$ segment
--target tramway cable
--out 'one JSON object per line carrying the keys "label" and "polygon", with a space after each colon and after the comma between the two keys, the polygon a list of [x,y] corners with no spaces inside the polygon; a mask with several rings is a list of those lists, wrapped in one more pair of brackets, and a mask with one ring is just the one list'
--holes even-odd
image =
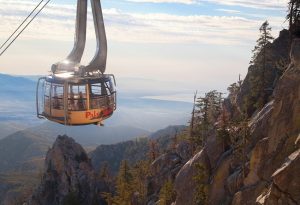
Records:
{"label": "tramway cable", "polygon": [[[6,51],[14,42],[24,31],[30,24],[38,15],[47,5],[51,0],[48,0],[38,11],[32,18],[24,27],[13,39],[5,48],[0,54],[1,57]],[[10,36],[5,42],[1,45],[0,50],[4,47],[5,43],[6,45],[12,37],[23,25],[28,19],[36,10],[41,4],[44,0],[42,0],[31,12],[20,25]]]}

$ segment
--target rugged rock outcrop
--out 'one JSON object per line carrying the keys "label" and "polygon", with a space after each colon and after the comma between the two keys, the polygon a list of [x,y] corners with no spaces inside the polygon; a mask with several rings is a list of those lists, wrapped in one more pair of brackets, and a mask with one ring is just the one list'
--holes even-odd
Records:
{"label": "rugged rock outcrop", "polygon": [[[258,141],[252,153],[250,161],[250,171],[244,182],[244,186],[253,186],[262,181],[271,182],[268,200],[262,204],[280,204],[280,200],[276,202],[272,199],[272,193],[277,194],[282,192],[284,196],[288,195],[285,189],[280,186],[289,186],[291,178],[296,184],[300,182],[297,181],[298,175],[294,172],[282,174],[280,167],[291,167],[297,160],[297,158],[288,161],[293,162],[290,166],[284,165],[286,158],[297,149],[296,142],[298,136],[300,132],[300,82],[300,69],[299,65],[300,57],[298,49],[300,45],[300,40],[294,40],[291,51],[291,57],[292,61],[289,67],[280,80],[274,92],[274,100],[272,112],[270,118],[265,118],[265,125],[262,129],[266,131],[266,138]],[[281,184],[277,184],[275,178],[278,182],[278,172],[282,176],[290,176],[281,180]],[[295,199],[296,203],[300,203],[299,199]],[[283,201],[287,202],[287,197]],[[298,174],[300,170],[298,166]],[[271,200],[273,202],[266,202]],[[291,155],[295,156],[296,154]]]}
{"label": "rugged rock outcrop", "polygon": [[[205,151],[203,150],[198,153],[183,166],[177,175],[175,181],[175,188],[177,195],[175,205],[186,204],[193,204],[194,200],[195,191],[196,183],[194,179],[194,177],[197,173],[196,164],[201,164],[205,169],[210,170],[210,166],[208,157]],[[203,179],[203,183],[207,183],[209,179],[208,178],[209,175],[207,175],[207,178]]]}
{"label": "rugged rock outcrop", "polygon": [[90,161],[86,153],[80,145],[76,143],[73,139],[66,136],[58,136],[58,137],[53,146],[48,152],[46,157],[45,172],[42,177],[41,183],[34,193],[29,201],[28,205],[44,205],[75,204],[99,204],[97,192],[96,176]]}
{"label": "rugged rock outcrop", "polygon": [[148,204],[155,204],[155,203],[158,199],[159,193],[162,186],[169,180],[174,181],[176,175],[183,165],[183,159],[176,153],[167,153],[162,155],[158,158],[151,164],[150,171],[150,176],[148,179],[147,190],[148,188]]}
{"label": "rugged rock outcrop", "polygon": [[[274,42],[266,46],[267,54],[266,64],[265,77],[264,82],[267,89],[264,91],[263,88],[257,88],[257,81],[253,79],[258,79],[262,74],[262,66],[254,64],[249,67],[247,75],[244,80],[241,89],[236,98],[235,104],[238,110],[241,111],[245,108],[245,99],[251,92],[251,103],[247,105],[248,115],[252,115],[255,110],[254,104],[258,99],[260,94],[266,91],[268,89],[267,96],[272,96],[272,90],[276,85],[284,69],[284,65],[289,62],[290,40],[290,35],[288,30],[282,30],[280,33],[278,38],[274,40]],[[258,89],[256,94],[253,93],[253,90],[255,90]],[[263,58],[261,54],[257,58]]]}
{"label": "rugged rock outcrop", "polygon": [[264,193],[257,198],[257,204],[264,205],[268,205],[291,204],[299,204],[300,200],[300,179],[299,175],[300,171],[300,149],[299,149],[293,153],[288,157],[286,161],[272,176],[272,183],[270,187],[266,193]]}
{"label": "rugged rock outcrop", "polygon": [[155,161],[151,163],[150,170],[150,175],[147,180],[147,196],[148,200],[147,204],[150,205],[158,203],[160,190],[168,181],[174,181],[177,174],[184,164],[192,157],[192,153],[193,147],[191,143],[185,140],[178,142],[176,147],[164,154],[158,157]]}
{"label": "rugged rock outcrop", "polygon": [[[210,174],[208,179],[203,179],[208,186],[207,200],[209,205],[227,204],[238,205],[248,205],[257,204],[264,205],[295,204],[300,204],[300,161],[300,146],[300,77],[300,39],[295,39],[291,47],[290,57],[288,56],[289,44],[289,33],[285,30],[280,33],[280,37],[274,41],[274,43],[268,46],[271,51],[271,58],[275,60],[282,58],[285,60],[291,58],[291,63],[280,78],[276,80],[276,75],[270,74],[274,67],[274,62],[268,65],[271,70],[267,80],[268,84],[274,83],[274,90],[269,102],[265,104],[263,108],[255,111],[249,121],[250,131],[250,137],[245,147],[246,153],[244,164],[236,165],[232,153],[224,147],[224,142],[216,140],[214,135],[208,137],[205,147],[181,168],[175,179],[175,189],[177,193],[175,205],[194,205],[193,199],[196,191],[196,185],[193,178],[196,174],[194,165],[199,162],[205,165]],[[236,105],[232,105],[228,100],[225,101],[226,105],[226,111],[233,116],[237,113],[229,109],[241,108],[243,105],[243,98],[250,89],[249,80],[256,73],[249,69],[249,72],[236,99]]]}

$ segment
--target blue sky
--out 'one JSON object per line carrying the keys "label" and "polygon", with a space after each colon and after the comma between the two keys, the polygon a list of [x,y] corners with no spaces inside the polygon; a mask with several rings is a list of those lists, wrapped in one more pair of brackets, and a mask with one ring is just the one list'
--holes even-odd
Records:
{"label": "blue sky", "polygon": [[[118,77],[134,77],[152,79],[160,81],[165,80],[176,84],[180,84],[183,90],[190,90],[197,89],[201,90],[221,89],[226,90],[226,86],[237,80],[237,76],[246,74],[252,49],[258,36],[258,28],[267,18],[273,28],[273,34],[276,38],[280,30],[286,26],[284,22],[287,8],[287,1],[283,0],[102,0],[109,47],[107,72],[113,73]],[[72,48],[76,2],[75,0],[52,0],[50,4],[6,53],[0,57],[0,72],[12,74],[30,75],[35,74],[47,74],[52,64],[64,58]],[[39,0],[0,0],[0,43],[4,40],[18,25]],[[83,64],[87,63],[93,57],[95,40],[92,25],[91,14],[89,14],[88,31],[88,42]]]}

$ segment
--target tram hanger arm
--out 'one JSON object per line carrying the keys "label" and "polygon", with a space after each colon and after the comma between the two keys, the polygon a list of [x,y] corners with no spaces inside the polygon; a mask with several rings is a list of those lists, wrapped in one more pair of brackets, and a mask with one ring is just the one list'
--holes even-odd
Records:
{"label": "tram hanger arm", "polygon": [[100,0],[91,0],[91,3],[93,16],[96,38],[97,43],[96,52],[92,61],[86,66],[80,65],[81,58],[82,58],[86,42],[87,15],[87,0],[77,0],[77,15],[76,20],[75,41],[73,49],[66,59],[53,65],[52,68],[52,72],[55,73],[61,71],[68,71],[66,72],[78,71],[81,75],[85,75],[88,72],[94,72],[99,71],[102,73],[104,73],[106,69],[107,51],[107,42],[105,29],[101,4]]}
{"label": "tram hanger arm", "polygon": [[105,28],[102,10],[101,4],[100,0],[91,0],[91,4],[92,8],[94,23],[96,38],[97,43],[96,52],[92,61],[86,66],[81,68],[81,72],[91,72],[100,70],[101,73],[104,73],[106,69],[107,53],[107,41]]}

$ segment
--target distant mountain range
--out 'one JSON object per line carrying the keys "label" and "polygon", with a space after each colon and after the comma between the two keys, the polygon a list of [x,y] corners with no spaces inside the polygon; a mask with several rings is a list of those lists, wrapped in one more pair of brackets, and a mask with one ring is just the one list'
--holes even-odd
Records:
{"label": "distant mountain range", "polygon": [[0,122],[0,140],[18,131],[24,130],[26,127],[25,125],[25,128],[22,124],[11,121],[2,121],[4,122]]}
{"label": "distant mountain range", "polygon": [[42,136],[52,142],[54,142],[57,136],[65,134],[73,138],[84,147],[95,147],[102,144],[112,144],[133,139],[133,138],[147,136],[151,133],[150,132],[142,129],[128,126],[109,126],[99,127],[94,125],[88,126],[72,127],[68,127],[58,124],[50,122],[46,122],[42,124],[31,128],[26,129],[26,132],[28,132]]}
{"label": "distant mountain range", "polygon": [[35,93],[36,83],[33,81],[29,79],[22,77],[18,77],[2,74],[0,74],[0,95],[1,101],[12,101],[10,102],[19,101],[31,101],[35,99]]}
{"label": "distant mountain range", "polygon": [[0,173],[4,173],[10,171],[24,171],[39,170],[40,166],[43,162],[43,158],[47,150],[51,145],[52,143],[48,140],[39,135],[34,134],[26,131],[19,131],[1,140],[0,141]]}
{"label": "distant mountain range", "polygon": [[0,74],[0,134],[0,138],[5,136],[2,135],[7,131],[2,131],[9,128],[4,125],[12,124],[15,125],[20,125],[21,128],[23,128],[36,125],[38,123],[38,119],[36,118],[35,109],[35,89],[36,85],[32,80],[21,77],[17,77],[8,75]]}
{"label": "distant mountain range", "polygon": [[[91,126],[88,133],[86,133],[78,127],[72,130],[67,131],[67,135],[71,136],[85,147],[87,151],[94,150],[91,154],[92,159],[97,158],[97,162],[109,161],[113,163],[112,168],[118,169],[120,160],[128,158],[132,161],[136,161],[144,158],[148,148],[148,139],[155,138],[162,147],[166,147],[171,138],[173,138],[176,130],[180,133],[186,126],[170,126],[152,134],[144,130],[127,127],[108,127],[100,128],[95,126]],[[0,173],[4,173],[8,171],[35,171],[41,168],[43,159],[48,148],[51,147],[57,136],[64,127],[51,123],[45,123],[45,124],[32,128],[16,132],[0,140]],[[100,156],[101,160],[98,159]]]}
{"label": "distant mountain range", "polygon": [[[64,127],[53,123],[46,123],[39,126],[16,132],[0,140],[0,172],[15,171],[25,171],[36,170],[41,164],[48,148],[52,145],[58,135],[63,133]],[[114,127],[101,127],[91,126],[84,129],[79,127],[75,127],[65,132],[70,136],[73,136],[74,139],[85,147],[87,151],[94,149],[101,144],[112,144],[129,140],[139,137],[145,137],[151,133],[144,130],[124,126]]]}
{"label": "distant mountain range", "polygon": [[170,145],[176,134],[179,134],[188,127],[180,125],[178,126],[169,126],[165,128],[153,133],[146,138],[139,138],[132,140],[115,144],[109,145],[101,145],[97,147],[94,151],[90,152],[89,155],[96,170],[98,170],[102,167],[104,163],[108,163],[110,169],[114,174],[118,171],[120,164],[121,160],[128,160],[132,165],[139,161],[147,159],[147,155],[149,151],[149,146],[150,140],[155,140],[159,149],[160,153],[164,152]]}

